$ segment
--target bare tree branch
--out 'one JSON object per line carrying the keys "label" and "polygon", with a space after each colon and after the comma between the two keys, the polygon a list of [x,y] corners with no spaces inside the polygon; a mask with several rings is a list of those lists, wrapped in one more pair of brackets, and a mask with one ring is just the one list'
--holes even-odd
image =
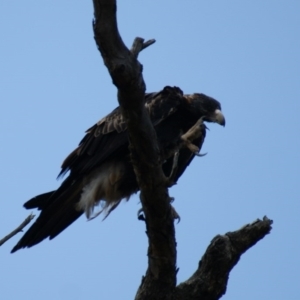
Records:
{"label": "bare tree branch", "polygon": [[242,254],[254,245],[271,231],[273,221],[264,216],[263,220],[258,220],[241,228],[241,229],[233,232],[229,232],[224,235],[217,235],[211,242],[202,258],[196,271],[188,280],[178,285],[176,289],[176,293],[174,299],[185,299],[194,300],[198,299],[205,300],[216,300],[225,294],[230,271],[238,262]]}
{"label": "bare tree branch", "polygon": [[[165,178],[160,165],[164,158],[160,157],[161,153],[158,145],[155,131],[144,106],[145,83],[142,74],[142,66],[137,59],[140,52],[156,41],[150,40],[146,42],[141,38],[136,38],[130,51],[124,44],[118,31],[116,15],[117,8],[115,0],[93,0],[94,6],[94,37],[105,64],[118,91],[118,100],[127,125],[130,143],[131,159],[136,176],[141,192],[141,199],[149,243],[148,254],[148,268],[136,295],[136,300],[177,299],[202,299],[206,300],[219,299],[225,292],[229,274],[243,253],[270,232],[272,221],[266,218],[257,221],[244,227],[238,231],[216,236],[212,241],[202,259],[196,272],[186,281],[176,287],[176,247],[174,223],[167,186],[173,184],[172,171],[169,179]],[[199,149],[190,143],[190,139],[201,134],[202,120],[200,119],[191,130],[182,136],[180,147],[185,146],[197,155]],[[172,169],[176,170],[176,156]]]}
{"label": "bare tree branch", "polygon": [[131,158],[141,192],[140,196],[145,216],[145,221],[149,240],[148,257],[148,269],[137,294],[136,299],[172,299],[172,294],[176,285],[176,251],[175,232],[167,186],[167,181],[162,171],[160,157],[160,153],[156,137],[156,133],[144,106],[145,85],[142,74],[142,66],[137,60],[138,53],[155,41],[149,41],[144,44],[143,39],[136,39],[131,51],[125,46],[118,32],[116,16],[116,0],[94,0],[94,30],[95,40],[114,83],[118,89],[118,100],[124,117],[127,123],[130,142]]}
{"label": "bare tree branch", "polygon": [[148,40],[147,42],[144,42],[144,39],[139,37],[136,37],[134,41],[132,46],[131,50],[130,50],[132,54],[133,54],[135,58],[138,58],[138,54],[144,49],[156,42],[155,39]]}
{"label": "bare tree branch", "polygon": [[18,227],[2,239],[0,241],[0,246],[1,246],[8,240],[18,233],[21,232],[22,232],[23,228],[28,225],[35,216],[31,213]]}

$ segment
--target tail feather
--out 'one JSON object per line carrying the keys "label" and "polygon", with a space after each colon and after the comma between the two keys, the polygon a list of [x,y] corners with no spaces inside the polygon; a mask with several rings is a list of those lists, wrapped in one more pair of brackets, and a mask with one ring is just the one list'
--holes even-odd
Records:
{"label": "tail feather", "polygon": [[52,192],[45,193],[37,196],[29,200],[25,203],[24,202],[24,206],[26,209],[30,209],[37,208],[40,210],[42,210],[47,203],[49,198],[56,192],[54,191],[50,191]]}
{"label": "tail feather", "polygon": [[82,215],[83,212],[76,210],[76,203],[79,201],[81,193],[82,185],[81,181],[71,184],[65,181],[58,190],[39,195],[31,199],[24,204],[25,208],[37,208],[41,210],[41,213],[34,223],[10,252],[13,253],[20,249],[33,246],[37,244],[48,237],[52,239],[56,236]]}
{"label": "tail feather", "polygon": [[70,225],[76,220],[83,214],[83,212],[75,210],[71,210],[73,211],[69,212],[68,218],[63,218],[53,227],[49,236],[49,238],[50,240],[54,238],[58,235],[66,228]]}

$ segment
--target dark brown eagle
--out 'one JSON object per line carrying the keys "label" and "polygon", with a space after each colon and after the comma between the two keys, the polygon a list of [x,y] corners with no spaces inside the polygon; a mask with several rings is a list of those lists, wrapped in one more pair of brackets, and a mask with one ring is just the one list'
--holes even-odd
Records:
{"label": "dark brown eagle", "polygon": [[[118,107],[88,130],[77,148],[63,162],[59,177],[70,171],[68,176],[57,190],[36,196],[24,204],[25,209],[37,208],[42,211],[37,219],[12,250],[14,252],[22,248],[33,246],[48,237],[52,239],[60,233],[84,213],[90,219],[103,211],[107,215],[118,206],[122,199],[128,200],[132,194],[136,193],[139,189],[133,168],[130,162],[129,146],[127,128],[119,107]],[[178,87],[165,87],[161,92],[145,94],[145,105],[156,132],[158,142],[163,159],[162,169],[167,177],[172,172],[174,149],[178,148],[177,155],[178,159],[176,172],[173,176],[174,182],[178,180],[197,153],[193,149],[200,150],[206,134],[206,126],[199,121],[215,122],[221,125],[225,126],[225,119],[221,111],[221,106],[218,101],[203,94],[184,95]],[[177,148],[183,136],[198,122],[202,133],[191,140],[192,146]],[[96,213],[93,209],[101,203],[101,210]],[[166,153],[172,153],[169,157]]]}

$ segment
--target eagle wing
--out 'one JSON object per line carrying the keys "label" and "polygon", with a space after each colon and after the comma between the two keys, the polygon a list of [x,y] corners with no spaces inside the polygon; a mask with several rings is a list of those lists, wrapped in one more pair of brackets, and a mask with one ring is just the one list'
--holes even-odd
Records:
{"label": "eagle wing", "polygon": [[128,143],[127,133],[126,128],[127,130],[126,124],[120,111],[119,107],[94,125],[86,131],[86,134],[79,144],[79,146],[67,156],[62,165],[59,176],[63,175],[70,170],[74,174],[79,176],[87,173],[99,165],[107,159],[111,158],[126,147]]}
{"label": "eagle wing", "polygon": [[[61,171],[58,176],[64,175],[66,173],[70,170],[73,174],[82,175],[87,173],[102,163],[106,160],[117,156],[121,153],[128,150],[128,136],[126,123],[119,107],[118,107],[109,114],[103,118],[85,132],[86,134],[79,144],[79,145],[63,162]],[[155,93],[150,93],[145,95],[145,106],[148,112],[154,127],[158,125],[172,114],[176,112],[179,107],[183,104],[184,100],[183,93],[179,88],[166,86],[162,91]]]}
{"label": "eagle wing", "polygon": [[[107,160],[113,160],[114,156],[125,160],[128,153],[128,140],[126,124],[121,113],[120,108],[116,109],[87,130],[85,136],[81,141],[79,145],[64,161],[59,176],[64,174],[69,171],[71,172],[58,189],[35,197],[26,202],[23,206],[28,209],[37,208],[42,211],[35,222],[24,235],[12,250],[14,252],[21,248],[33,246],[48,237],[52,239],[56,236],[82,215],[83,211],[77,210],[75,204],[79,202],[86,177]],[[178,88],[165,87],[160,93],[145,94],[145,106],[148,111],[154,126],[158,125],[177,110],[184,100],[182,91]]]}

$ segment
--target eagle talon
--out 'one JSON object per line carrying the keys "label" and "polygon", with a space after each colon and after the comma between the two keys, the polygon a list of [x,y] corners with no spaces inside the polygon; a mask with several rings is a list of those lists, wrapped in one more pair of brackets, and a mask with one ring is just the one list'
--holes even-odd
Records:
{"label": "eagle talon", "polygon": [[199,153],[200,148],[195,145],[188,140],[183,140],[187,148],[195,155],[199,157],[203,157],[204,156],[208,154],[206,153],[203,154]]}
{"label": "eagle talon", "polygon": [[172,204],[175,200],[175,198],[173,197],[169,197],[170,204],[171,202]]}
{"label": "eagle talon", "polygon": [[140,208],[137,213],[137,216],[138,220],[145,221],[145,217],[143,213],[143,208]]}
{"label": "eagle talon", "polygon": [[181,136],[181,141],[182,139],[183,143],[194,155],[199,156],[204,156],[205,155],[199,154],[200,148],[194,144],[193,143],[194,140],[199,138],[203,133],[202,134],[203,127],[203,125],[205,129],[207,128],[205,124],[203,122],[205,117],[204,116],[199,119],[198,120],[186,133]]}
{"label": "eagle talon", "polygon": [[186,145],[191,152],[197,155],[198,154],[200,150],[199,147],[198,147],[190,142],[191,141],[185,141],[186,143]]}
{"label": "eagle talon", "polygon": [[171,207],[171,213],[173,220],[177,220],[177,225],[181,220],[180,216],[172,205],[170,205]]}
{"label": "eagle talon", "polygon": [[146,221],[146,220],[143,214],[139,214],[141,215],[138,215],[138,220],[141,221]]}
{"label": "eagle talon", "polygon": [[[177,220],[177,224],[179,223],[181,219],[180,216],[172,205],[170,204],[171,211],[171,215],[173,220]],[[137,213],[138,220],[142,221],[146,221],[145,215],[143,213],[143,208],[140,208]],[[169,199],[170,203],[174,202],[175,198],[173,197],[169,197]]]}
{"label": "eagle talon", "polygon": [[200,153],[194,153],[196,156],[201,157],[208,155],[207,154],[207,153],[202,154]]}

